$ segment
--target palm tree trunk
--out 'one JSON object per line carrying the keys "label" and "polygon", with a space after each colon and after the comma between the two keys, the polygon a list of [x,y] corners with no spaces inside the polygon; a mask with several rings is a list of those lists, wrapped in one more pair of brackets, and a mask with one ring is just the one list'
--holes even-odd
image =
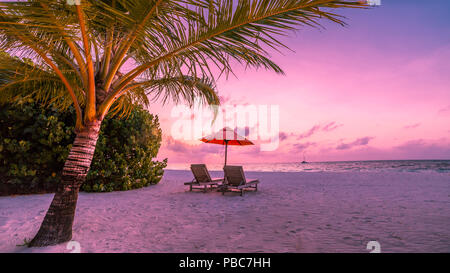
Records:
{"label": "palm tree trunk", "polygon": [[79,190],[85,179],[91,164],[100,130],[101,121],[96,121],[85,127],[85,129],[77,134],[74,142],[63,169],[61,182],[57,189],[52,202],[49,208],[38,232],[28,246],[32,247],[47,246],[69,241],[72,237],[72,226],[74,218],[78,195]]}

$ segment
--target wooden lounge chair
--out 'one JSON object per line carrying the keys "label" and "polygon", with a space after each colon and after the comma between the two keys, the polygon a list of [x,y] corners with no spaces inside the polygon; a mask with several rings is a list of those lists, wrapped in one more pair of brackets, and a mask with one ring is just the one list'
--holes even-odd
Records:
{"label": "wooden lounge chair", "polygon": [[257,188],[259,181],[258,179],[246,180],[242,166],[224,166],[224,170],[226,182],[221,189],[223,195],[227,191],[231,191],[236,190],[240,191],[240,195],[242,196],[245,190],[251,189],[257,192]]}
{"label": "wooden lounge chair", "polygon": [[195,189],[200,189],[204,191],[205,193],[208,189],[212,189],[217,187],[219,183],[223,181],[223,178],[216,178],[212,179],[207,169],[205,164],[192,164],[190,168],[194,176],[194,178],[191,182],[187,182],[183,184],[185,185],[189,185],[190,187],[190,191],[194,190]]}

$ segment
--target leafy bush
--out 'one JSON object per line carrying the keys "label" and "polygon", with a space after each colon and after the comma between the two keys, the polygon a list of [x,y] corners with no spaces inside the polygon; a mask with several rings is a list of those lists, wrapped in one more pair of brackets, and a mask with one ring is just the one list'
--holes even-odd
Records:
{"label": "leafy bush", "polygon": [[1,105],[0,114],[0,194],[4,195],[7,194],[54,191],[60,178],[60,173],[64,164],[65,159],[69,153],[74,137],[73,128],[74,120],[71,114],[62,113],[53,108],[43,109],[33,102],[29,102],[21,105],[20,107],[11,105]]}
{"label": "leafy bush", "polygon": [[[61,112],[54,108],[42,108],[31,100],[19,105],[2,105],[0,109],[0,195],[51,192],[55,190],[60,179],[63,165],[72,145],[75,135],[73,131],[74,125],[74,110]],[[127,118],[120,119],[114,118],[106,118],[103,123],[92,165],[86,182],[81,189],[88,191],[100,191],[127,190],[158,183],[162,176],[167,160],[160,162],[151,160],[157,155],[161,140],[161,132],[157,116],[150,114],[141,107],[136,107]]]}
{"label": "leafy bush", "polygon": [[160,147],[161,135],[158,118],[139,107],[130,113],[126,120],[120,119],[108,119],[103,122],[92,165],[86,181],[83,186],[83,190],[88,191],[101,191],[128,190],[158,183],[162,177],[164,168],[166,167],[166,160],[159,162],[152,161],[152,158],[156,157]]}

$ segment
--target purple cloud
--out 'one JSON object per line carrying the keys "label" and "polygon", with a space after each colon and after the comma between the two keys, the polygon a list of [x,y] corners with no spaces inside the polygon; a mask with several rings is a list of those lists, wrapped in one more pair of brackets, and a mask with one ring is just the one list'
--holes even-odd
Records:
{"label": "purple cloud", "polygon": [[175,152],[185,153],[190,151],[191,150],[188,144],[186,144],[180,141],[176,140],[171,137],[167,137],[166,140],[165,147],[166,145],[167,149]]}
{"label": "purple cloud", "polygon": [[421,124],[422,123],[417,123],[409,125],[402,127],[405,129],[411,129],[419,127]]}
{"label": "purple cloud", "polygon": [[299,152],[304,150],[309,147],[314,146],[317,144],[313,142],[307,142],[305,143],[298,143],[293,145],[294,150],[295,150]]}
{"label": "purple cloud", "polygon": [[281,141],[285,140],[290,136],[288,134],[284,132],[280,132],[279,135],[280,142]]}
{"label": "purple cloud", "polygon": [[413,147],[415,148],[416,147],[425,146],[426,144],[426,142],[422,139],[418,139],[414,140],[408,141],[400,145],[395,147],[395,148],[405,150],[409,149]]}
{"label": "purple cloud", "polygon": [[444,107],[439,110],[438,109],[438,114],[443,114],[450,113],[450,105],[449,105],[445,107]]}
{"label": "purple cloud", "polygon": [[320,125],[316,125],[311,128],[311,129],[304,133],[299,135],[297,138],[298,140],[303,139],[309,137],[321,129],[321,126]]}
{"label": "purple cloud", "polygon": [[316,125],[311,128],[311,129],[304,133],[299,135],[297,138],[298,140],[302,139],[307,138],[318,132],[322,131],[325,132],[329,132],[334,130],[344,125],[340,124],[337,124],[334,120],[333,122],[330,122],[324,125]]}
{"label": "purple cloud", "polygon": [[362,137],[364,138],[360,138],[350,143],[343,143],[337,146],[336,149],[341,150],[351,149],[352,147],[359,146],[364,146],[368,144],[373,137]]}
{"label": "purple cloud", "polygon": [[411,158],[415,158],[438,159],[450,159],[450,144],[446,142],[445,138],[438,141],[440,143],[432,143],[428,141],[421,139],[414,140],[408,141],[398,146],[393,147],[402,153],[403,153],[404,157]]}
{"label": "purple cloud", "polygon": [[344,125],[342,124],[337,124],[337,123],[333,121],[334,122],[331,122],[325,125],[322,129],[322,131],[329,132],[334,130]]}

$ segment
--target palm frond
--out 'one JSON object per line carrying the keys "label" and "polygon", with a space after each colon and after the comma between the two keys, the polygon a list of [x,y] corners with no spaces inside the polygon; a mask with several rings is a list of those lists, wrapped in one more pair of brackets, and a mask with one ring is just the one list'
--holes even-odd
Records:
{"label": "palm frond", "polygon": [[[52,70],[45,67],[41,67],[33,62],[31,59],[23,59],[11,56],[4,52],[0,54],[0,84],[0,103],[14,103],[29,99],[32,99],[46,105],[51,105],[64,110],[68,109],[72,105],[72,101],[63,84]],[[75,89],[78,100],[84,105],[84,95],[81,89]],[[75,84],[77,78],[74,74],[66,73],[66,77]]]}
{"label": "palm frond", "polygon": [[[231,74],[236,63],[249,67],[268,69],[280,74],[284,72],[271,58],[269,52],[288,48],[280,41],[280,37],[303,26],[320,28],[323,21],[329,21],[344,25],[344,18],[334,11],[343,8],[363,8],[369,6],[362,1],[340,0],[96,0],[82,0],[80,6],[68,5],[66,1],[42,0],[24,0],[20,1],[0,1],[0,50],[18,58],[9,64],[0,63],[0,91],[0,100],[4,101],[26,96],[25,92],[13,90],[18,87],[32,86],[37,90],[29,92],[43,101],[57,100],[66,101],[60,105],[74,104],[77,111],[77,122],[83,122],[86,116],[92,118],[103,117],[110,111],[127,113],[127,104],[135,102],[145,104],[149,102],[144,96],[156,97],[164,101],[171,99],[177,102],[184,100],[190,103],[198,96],[207,103],[215,103],[217,94],[212,86],[218,76]],[[135,66],[126,71],[125,63],[131,63]],[[29,66],[25,66],[23,60],[29,60]],[[66,94],[62,95],[61,90],[66,90]]]}
{"label": "palm frond", "polygon": [[153,35],[141,35],[147,39],[143,39],[140,48],[136,50],[135,59],[140,65],[130,71],[113,84],[114,89],[119,90],[123,88],[137,77],[151,78],[182,73],[198,77],[214,77],[211,67],[216,66],[216,70],[226,73],[232,72],[231,64],[233,60],[250,67],[270,69],[278,73],[283,73],[282,69],[271,60],[266,48],[278,49],[285,46],[278,40],[277,36],[285,35],[287,31],[295,30],[300,26],[320,26],[322,19],[329,20],[344,25],[344,18],[328,10],[340,8],[356,8],[367,7],[361,1],[314,0],[240,0],[236,6],[232,0],[205,1],[182,1],[195,10],[196,17],[188,15],[178,20],[174,20],[174,24],[162,26],[165,36],[155,40]]}
{"label": "palm frond", "polygon": [[215,82],[207,78],[197,78],[190,76],[185,76],[183,75],[178,77],[169,77],[159,78],[144,82],[138,82],[134,85],[139,86],[145,90],[147,95],[151,97],[151,99],[161,101],[165,104],[170,100],[175,103],[179,103],[182,101],[187,102],[191,107],[196,100],[208,105],[219,105],[220,103],[217,93]]}

